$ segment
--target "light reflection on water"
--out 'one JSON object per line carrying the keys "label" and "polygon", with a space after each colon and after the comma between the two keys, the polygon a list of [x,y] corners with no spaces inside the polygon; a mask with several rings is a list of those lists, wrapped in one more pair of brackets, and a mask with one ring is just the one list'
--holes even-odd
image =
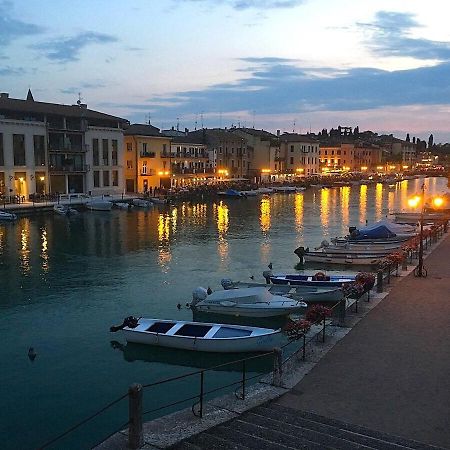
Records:
{"label": "light reflection on water", "polygon": [[[190,299],[192,289],[199,285],[219,288],[220,278],[245,279],[252,275],[261,282],[261,273],[271,261],[277,271],[292,270],[298,260],[292,251],[300,245],[315,247],[324,239],[343,234],[348,226],[370,223],[385,216],[390,211],[405,208],[408,197],[420,190],[422,179],[402,183],[392,190],[382,185],[344,187],[336,189],[312,189],[296,194],[276,194],[270,197],[216,202],[183,203],[173,207],[156,207],[150,210],[114,211],[107,213],[83,213],[72,219],[49,214],[20,219],[14,224],[0,224],[0,334],[3,356],[0,383],[4,388],[3,407],[9,411],[0,427],[13,428],[20,422],[29,433],[17,433],[6,448],[35,448],[43,442],[36,442],[36,436],[51,436],[73,424],[73,416],[84,417],[121,393],[133,382],[151,382],[190,370],[174,361],[169,365],[164,362],[135,361],[131,364],[109,346],[108,327],[131,314],[192,320],[191,310],[175,308],[178,302]],[[445,179],[427,181],[427,193],[441,193],[447,184]],[[25,353],[30,345],[37,347],[38,357],[32,365]],[[164,395],[164,391],[154,391],[156,402]],[[94,396],[85,386],[90,386],[99,394]],[[46,395],[50,389],[58,394],[50,398]],[[39,408],[40,421],[36,421],[35,408]],[[56,414],[70,409],[72,414]],[[123,343],[123,336],[113,337]]]}

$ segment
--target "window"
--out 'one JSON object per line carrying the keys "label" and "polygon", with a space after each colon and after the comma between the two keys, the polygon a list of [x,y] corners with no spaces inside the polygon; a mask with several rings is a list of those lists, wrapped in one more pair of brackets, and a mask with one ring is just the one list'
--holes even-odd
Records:
{"label": "window", "polygon": [[294,152],[294,145],[291,145],[290,147],[290,151],[293,152]]}
{"label": "window", "polygon": [[113,170],[112,173],[112,185],[114,186],[118,186],[118,170]]}
{"label": "window", "polygon": [[290,164],[293,165],[294,163],[294,157],[290,157]]}
{"label": "window", "polygon": [[142,152],[145,153],[147,152],[147,143],[142,143]]}
{"label": "window", "polygon": [[142,165],[142,169],[141,173],[142,175],[146,175],[147,173],[147,161],[143,161]]}
{"label": "window", "polygon": [[14,134],[13,137],[13,145],[14,161],[14,165],[17,166],[24,166],[26,165],[25,158],[25,137],[24,135]]}
{"label": "window", "polygon": [[107,171],[103,171],[103,187],[110,186],[110,175],[109,171],[105,170]]}
{"label": "window", "polygon": [[46,164],[45,151],[44,136],[40,135],[35,135],[33,136],[34,146],[34,162],[35,166],[45,166]]}
{"label": "window", "polygon": [[93,139],[92,143],[93,151],[93,164],[94,166],[98,166],[99,164],[99,140],[97,139]]}
{"label": "window", "polygon": [[112,156],[111,154],[112,161],[112,165],[117,166],[118,164],[118,141],[114,139],[112,141]]}
{"label": "window", "polygon": [[[108,139],[103,139],[102,142],[102,153],[103,165],[109,165],[109,144]],[[109,178],[109,173],[108,176]]]}
{"label": "window", "polygon": [[327,150],[325,150],[324,153],[324,155],[327,155]]}
{"label": "window", "polygon": [[133,150],[132,145],[132,143],[131,142],[127,142],[126,147],[127,151],[130,152]]}
{"label": "window", "polygon": [[93,172],[94,182],[94,187],[96,187],[96,188],[100,187],[100,172],[97,170]]}
{"label": "window", "polygon": [[132,160],[127,160],[127,169],[132,169],[133,167]]}
{"label": "window", "polygon": [[4,134],[0,133],[0,166],[4,166],[4,158],[3,141],[3,135]]}
{"label": "window", "polygon": [[341,155],[341,150],[337,150],[337,155]]}

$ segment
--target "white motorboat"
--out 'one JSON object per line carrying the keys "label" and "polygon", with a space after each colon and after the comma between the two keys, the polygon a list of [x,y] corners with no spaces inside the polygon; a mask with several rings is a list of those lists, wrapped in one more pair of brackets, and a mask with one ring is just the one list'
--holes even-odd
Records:
{"label": "white motorboat", "polygon": [[132,200],[132,204],[137,207],[143,208],[147,208],[152,206],[154,204],[149,200],[142,199],[140,198],[135,198]]}
{"label": "white motorboat", "polygon": [[67,205],[59,204],[55,204],[53,208],[54,212],[58,214],[67,216],[68,215],[74,215],[78,214],[78,211],[76,209],[72,208]]}
{"label": "white motorboat", "polygon": [[132,208],[133,205],[131,203],[127,202],[115,202],[114,205],[114,207],[121,209],[123,209],[127,210],[131,208]]}
{"label": "white motorboat", "polygon": [[355,275],[327,275],[321,271],[314,274],[289,274],[269,275],[269,281],[276,285],[304,286],[311,287],[323,287],[327,288],[340,287],[345,283],[355,282]]}
{"label": "white motorboat", "polygon": [[13,213],[9,213],[9,212],[3,210],[1,211],[0,212],[0,220],[5,221],[13,221],[17,219],[17,215]]}
{"label": "white motorboat", "polygon": [[259,194],[258,190],[248,190],[244,191],[241,191],[241,195],[242,194],[247,197],[257,196]]}
{"label": "white motorboat", "polygon": [[259,194],[271,194],[275,191],[271,188],[261,187],[256,190]]}
{"label": "white motorboat", "polygon": [[226,290],[231,289],[237,289],[255,287],[264,287],[268,289],[271,294],[280,295],[290,298],[304,301],[308,303],[323,302],[329,302],[334,303],[340,301],[344,296],[344,292],[340,286],[315,286],[305,285],[275,284],[267,285],[262,283],[246,282],[238,281],[234,282],[228,279],[222,279],[221,282],[222,287]]}
{"label": "white motorboat", "polygon": [[282,193],[293,193],[297,191],[297,187],[293,186],[276,186],[273,188],[275,192]]}
{"label": "white motorboat", "polygon": [[354,265],[376,265],[386,256],[391,252],[375,254],[359,253],[332,253],[322,252],[304,252],[303,256],[297,255],[305,262],[311,262],[329,264]]}
{"label": "white motorboat", "polygon": [[149,199],[152,203],[157,204],[159,204],[164,205],[168,203],[167,200],[168,199],[157,197],[152,197]]}
{"label": "white motorboat", "polygon": [[288,315],[292,313],[297,313],[305,309],[307,305],[305,302],[273,294],[269,292],[268,287],[250,287],[251,288],[225,290],[213,292],[208,295],[204,288],[197,288],[193,293],[193,300],[191,304],[192,308],[200,312],[204,312],[249,317],[268,317]]}
{"label": "white motorboat", "polygon": [[85,203],[86,207],[90,210],[101,211],[109,211],[112,209],[113,203],[110,201],[101,197],[92,197]]}
{"label": "white motorboat", "polygon": [[281,329],[276,330],[267,328],[211,323],[153,319],[128,317],[121,326],[111,327],[111,331],[117,331],[122,329],[128,342],[175,348],[187,350],[210,352],[248,352],[271,351],[279,344],[278,340],[281,334]]}

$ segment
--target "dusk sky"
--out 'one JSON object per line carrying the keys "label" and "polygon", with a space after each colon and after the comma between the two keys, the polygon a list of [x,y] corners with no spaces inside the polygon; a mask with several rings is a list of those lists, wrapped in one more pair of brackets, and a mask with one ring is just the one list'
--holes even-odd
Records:
{"label": "dusk sky", "polygon": [[126,118],[133,122],[147,122],[150,114],[152,125],[165,128],[178,125],[183,129],[235,125],[303,133],[344,125],[405,138],[406,132],[425,140],[433,132],[435,142],[450,142],[450,30],[448,26],[450,3],[444,0],[129,0],[70,0],[0,0],[0,90],[15,98],[25,98],[28,87],[32,89],[35,100],[58,103],[75,104],[79,94],[89,108]]}

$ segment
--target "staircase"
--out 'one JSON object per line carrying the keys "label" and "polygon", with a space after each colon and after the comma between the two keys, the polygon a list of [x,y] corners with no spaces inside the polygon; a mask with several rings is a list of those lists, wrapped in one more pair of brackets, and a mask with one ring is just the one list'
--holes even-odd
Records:
{"label": "staircase", "polygon": [[344,450],[361,449],[396,450],[405,449],[428,450],[438,448],[428,445],[358,426],[331,419],[310,412],[300,411],[271,403],[254,408],[232,420],[191,437],[170,448],[174,450],[223,450],[240,449],[277,450],[298,449],[313,450],[340,449]]}

